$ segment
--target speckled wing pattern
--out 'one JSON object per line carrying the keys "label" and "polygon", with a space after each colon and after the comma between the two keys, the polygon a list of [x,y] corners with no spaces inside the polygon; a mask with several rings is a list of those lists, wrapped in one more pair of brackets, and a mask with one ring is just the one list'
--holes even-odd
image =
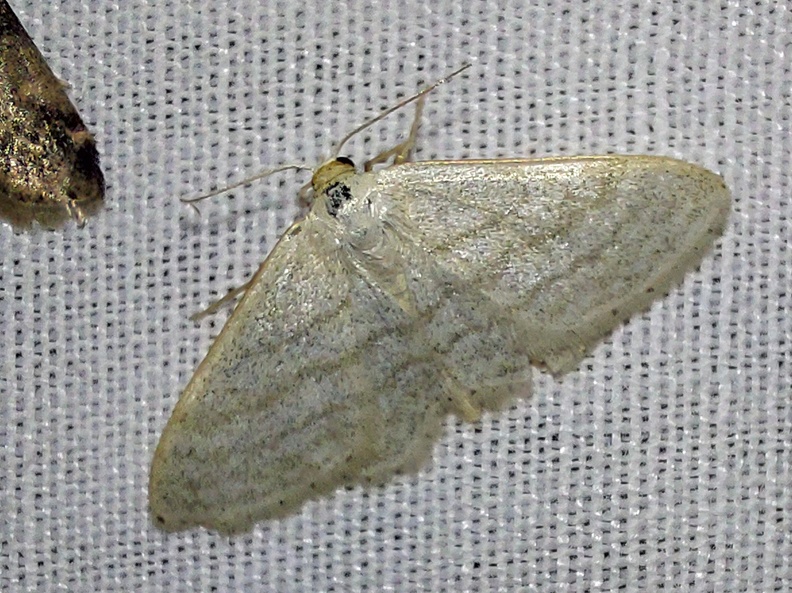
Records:
{"label": "speckled wing pattern", "polygon": [[578,159],[409,163],[351,177],[342,186],[368,222],[328,214],[322,201],[277,244],[183,393],[157,447],[150,477],[150,506],[155,525],[175,531],[197,525],[230,533],[249,529],[256,521],[288,515],[307,501],[344,486],[383,482],[399,472],[413,471],[425,461],[447,414],[471,420],[529,392],[531,360],[558,372],[574,367],[602,335],[659,295],[691,268],[722,228],[729,211],[729,194],[719,177],[701,168],[669,159],[642,157],[600,157]]}
{"label": "speckled wing pattern", "polygon": [[695,165],[668,157],[606,156],[512,160],[408,163],[382,170],[376,178],[382,192],[405,204],[416,238],[439,266],[453,271],[469,285],[482,289],[503,312],[522,322],[526,334],[539,338],[529,346],[532,360],[559,374],[573,369],[598,341],[635,313],[646,308],[691,271],[723,231],[730,211],[731,195],[720,176]]}
{"label": "speckled wing pattern", "polygon": [[[405,253],[402,262],[409,263],[407,283],[417,296],[414,311],[407,313],[383,291],[350,271],[339,258],[325,256],[320,246],[327,242],[307,220],[289,231],[273,251],[184,392],[161,439],[151,475],[151,508],[156,523],[170,531],[199,524],[228,533],[248,528],[257,520],[287,515],[308,499],[330,492],[342,484],[381,482],[398,472],[416,469],[426,458],[444,417],[452,411],[468,417],[504,399],[516,387],[527,385],[530,376],[527,357],[520,358],[516,334],[497,311],[463,293],[452,299],[460,288]],[[459,403],[455,391],[473,380],[468,370],[482,366],[470,358],[488,357],[488,368],[476,379],[491,397],[491,404],[474,395]]]}
{"label": "speckled wing pattern", "polygon": [[21,228],[28,227],[34,220],[48,228],[55,228],[71,218],[79,224],[101,206],[105,187],[95,143],[65,91],[63,83],[57,79],[5,0],[0,0],[0,216]]}

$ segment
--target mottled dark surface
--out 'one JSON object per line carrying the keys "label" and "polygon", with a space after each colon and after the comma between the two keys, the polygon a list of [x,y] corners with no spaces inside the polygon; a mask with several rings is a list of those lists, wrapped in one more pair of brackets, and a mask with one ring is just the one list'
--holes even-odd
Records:
{"label": "mottled dark surface", "polygon": [[57,79],[5,0],[0,0],[0,216],[21,227],[29,226],[33,220],[48,228],[56,227],[71,219],[82,225],[85,217],[100,208],[104,193],[104,180],[95,143],[65,91],[65,84]]}

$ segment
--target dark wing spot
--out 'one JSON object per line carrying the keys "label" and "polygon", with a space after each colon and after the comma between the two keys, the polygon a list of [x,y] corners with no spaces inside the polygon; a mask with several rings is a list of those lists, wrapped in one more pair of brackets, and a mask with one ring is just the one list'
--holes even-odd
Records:
{"label": "dark wing spot", "polygon": [[327,187],[325,191],[327,210],[331,216],[336,216],[343,204],[351,200],[352,196],[349,186],[341,182],[337,182]]}

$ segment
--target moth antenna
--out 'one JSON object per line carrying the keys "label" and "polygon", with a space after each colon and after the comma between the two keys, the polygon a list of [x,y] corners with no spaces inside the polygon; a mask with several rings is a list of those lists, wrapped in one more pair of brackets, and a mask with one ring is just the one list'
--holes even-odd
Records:
{"label": "moth antenna", "polygon": [[267,177],[279,172],[290,170],[303,170],[312,171],[311,168],[301,164],[294,164],[277,167],[267,170],[244,179],[236,183],[226,186],[205,194],[192,198],[180,198],[181,202],[189,204],[197,211],[195,203],[221,194],[232,190],[242,186],[248,185],[253,182]]}
{"label": "moth antenna", "polygon": [[445,83],[472,66],[472,64],[468,63],[461,67],[427,87],[382,112],[378,115],[362,124],[344,136],[337,146],[333,153],[333,157],[337,157],[345,144],[354,136],[374,124],[380,121],[395,111],[415,101]]}

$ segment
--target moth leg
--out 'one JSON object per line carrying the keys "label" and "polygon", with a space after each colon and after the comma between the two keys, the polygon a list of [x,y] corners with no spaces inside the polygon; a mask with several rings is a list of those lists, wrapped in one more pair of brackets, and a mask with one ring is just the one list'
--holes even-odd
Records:
{"label": "moth leg", "polygon": [[364,165],[364,171],[368,172],[372,170],[375,165],[383,163],[393,156],[393,164],[400,164],[409,160],[411,153],[415,146],[425,101],[425,97],[421,97],[416,102],[416,109],[415,114],[408,138],[403,142],[367,161]]}
{"label": "moth leg", "polygon": [[314,198],[312,183],[309,181],[299,189],[297,203],[301,213],[306,214],[309,209],[313,206]]}
{"label": "moth leg", "polygon": [[231,289],[226,295],[215,301],[203,310],[190,316],[190,320],[195,321],[199,321],[204,318],[215,313],[219,309],[235,299],[248,290],[248,289],[253,283],[253,277],[249,281],[242,285]]}
{"label": "moth leg", "polygon": [[408,161],[415,146],[425,103],[425,97],[420,97],[416,103],[416,109],[413,121],[407,140],[400,145],[403,148],[401,152],[396,155],[394,159],[394,164],[399,164]]}
{"label": "moth leg", "polygon": [[74,221],[79,228],[83,227],[86,221],[85,215],[82,209],[78,206],[67,199],[64,203],[65,208],[69,217]]}

